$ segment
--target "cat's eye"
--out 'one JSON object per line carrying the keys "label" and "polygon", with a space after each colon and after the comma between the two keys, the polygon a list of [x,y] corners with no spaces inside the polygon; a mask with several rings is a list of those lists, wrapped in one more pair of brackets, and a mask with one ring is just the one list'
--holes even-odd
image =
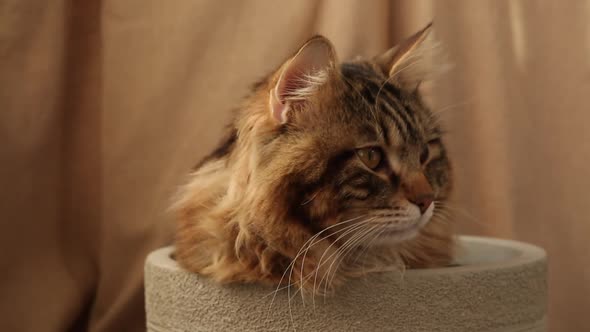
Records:
{"label": "cat's eye", "polygon": [[420,154],[419,159],[421,164],[424,165],[435,159],[439,157],[441,153],[441,142],[439,138],[429,140],[424,146],[423,149]]}
{"label": "cat's eye", "polygon": [[358,157],[367,167],[371,169],[376,169],[381,163],[382,157],[382,152],[379,148],[373,147],[366,148],[361,148],[356,151]]}
{"label": "cat's eye", "polygon": [[429,144],[428,144],[424,146],[422,151],[419,157],[421,159],[419,159],[421,164],[425,164],[428,160],[430,155],[430,149]]}

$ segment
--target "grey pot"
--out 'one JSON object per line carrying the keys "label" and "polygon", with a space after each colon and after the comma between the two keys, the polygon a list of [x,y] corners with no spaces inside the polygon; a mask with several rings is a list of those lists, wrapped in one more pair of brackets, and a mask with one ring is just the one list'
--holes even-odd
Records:
{"label": "grey pot", "polygon": [[220,286],[201,276],[182,270],[170,256],[174,248],[169,247],[155,251],[148,256],[145,267],[147,326],[149,332],[212,331],[391,331],[401,332],[434,331],[503,332],[546,331],[546,254],[542,249],[525,243],[489,238],[463,236],[459,238],[460,252],[457,262],[460,266],[435,269],[409,270],[404,273],[394,272],[374,274],[362,279],[350,281],[332,297],[316,299],[314,304],[308,299],[303,303],[300,296],[294,296],[290,302],[286,290],[279,292],[273,301],[273,288],[256,285],[240,285]]}

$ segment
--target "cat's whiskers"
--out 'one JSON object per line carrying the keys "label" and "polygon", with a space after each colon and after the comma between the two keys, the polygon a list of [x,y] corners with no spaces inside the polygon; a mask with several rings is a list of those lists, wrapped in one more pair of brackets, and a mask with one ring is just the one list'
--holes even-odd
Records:
{"label": "cat's whiskers", "polygon": [[[352,222],[359,219],[364,216],[357,216],[357,217],[346,220],[330,226],[312,236],[312,237],[305,242],[299,250],[297,254],[292,260],[285,270],[278,284],[280,286],[286,274],[295,263],[301,254],[303,254],[303,250],[305,250],[306,246],[312,246],[326,238],[332,235],[341,231],[342,230],[332,233],[321,239],[316,242],[312,242],[316,239],[323,233],[335,227]],[[275,291],[264,296],[266,297],[272,294],[276,295],[278,291],[286,288],[286,286],[281,288],[277,287]],[[348,225],[343,230],[347,228],[354,225]]]}
{"label": "cat's whiskers", "polygon": [[312,197],[305,201],[306,202],[301,203],[301,206],[307,205],[308,204],[316,198],[318,194],[318,192],[316,192]]}
{"label": "cat's whiskers", "polygon": [[[327,271],[319,282],[318,287],[321,287],[322,283],[325,279],[323,296],[326,297],[328,285],[331,285],[341,264],[357,245],[370,238],[365,247],[361,252],[366,254],[371,244],[384,232],[390,228],[387,225],[379,224],[369,228],[365,231],[361,231],[357,232],[356,237],[354,237],[345,242],[338,250],[327,258],[326,262],[330,261],[330,258],[338,254],[339,256],[332,261]],[[353,263],[354,265],[360,256],[358,253]],[[373,216],[370,221],[373,221],[380,216]],[[336,267],[332,272],[332,268],[336,262]],[[331,271],[333,276],[329,275]],[[315,293],[315,284],[314,286],[314,295]],[[398,217],[398,214],[393,215]],[[363,267],[363,274],[364,272],[364,265]]]}
{"label": "cat's whiskers", "polygon": [[439,211],[438,213],[432,215],[434,216],[430,219],[436,220],[440,220],[446,222],[452,222],[452,218],[454,217],[446,212]]}
{"label": "cat's whiskers", "polygon": [[[366,247],[361,254],[362,255],[366,255],[373,242],[383,234],[387,229],[385,227],[378,232],[377,232],[375,236],[367,243]],[[365,269],[366,265],[363,265],[362,268],[362,273],[365,274],[366,274],[366,270]],[[359,258],[361,256],[357,256],[357,257],[355,260]]]}
{"label": "cat's whiskers", "polygon": [[[356,225],[356,224],[348,225],[337,231],[329,234],[318,240],[319,241],[314,242],[321,234],[335,227],[350,223],[355,221],[363,217],[365,217],[362,215],[338,223],[330,226],[324,229],[313,236],[304,243],[300,249],[295,257],[287,267],[281,277],[277,285],[277,288],[272,292],[264,296],[265,297],[272,295],[273,296],[266,316],[267,320],[275,300],[276,296],[280,290],[287,288],[288,290],[288,295],[290,298],[290,288],[292,284],[290,280],[292,271],[295,263],[301,254],[302,256],[304,248],[307,246],[307,250],[312,246],[335,234],[336,234]],[[281,287],[281,284],[288,270],[290,273],[288,284],[285,286]],[[290,308],[290,301],[289,306]]]}
{"label": "cat's whiskers", "polygon": [[[328,257],[326,259],[324,263],[319,263],[318,269],[316,269],[316,279],[320,267],[327,263],[332,262],[327,271],[323,275],[318,285],[318,289],[320,288],[323,281],[329,274],[331,270],[334,263],[339,259],[339,255],[343,248],[347,246],[348,244],[353,242],[363,234],[367,231],[361,228],[370,228],[370,224],[368,227],[368,222],[361,227],[355,229],[356,232],[346,241],[333,253]],[[313,292],[315,297],[316,292],[315,282],[314,283]],[[330,259],[335,256],[338,256],[332,260]],[[368,221],[371,222],[373,220]]]}
{"label": "cat's whiskers", "polygon": [[353,263],[354,264],[356,264],[357,261],[361,256],[366,254],[374,241],[384,232],[388,229],[385,227],[382,228],[382,229],[377,232],[375,232],[374,236],[369,240],[365,246],[365,248],[358,254],[357,255]]}
{"label": "cat's whiskers", "polygon": [[[360,228],[370,221],[368,220],[364,220],[355,224],[349,225],[337,231],[330,234],[315,242],[308,245],[305,251],[304,258],[308,251],[312,246],[333,235],[338,233],[343,232],[334,242],[332,242],[326,251],[336,242],[341,238],[347,234],[355,230]],[[300,289],[291,296],[291,286],[294,284],[291,281],[293,270],[295,265],[291,264],[288,283],[287,288],[287,294],[289,311],[291,320],[294,327],[294,323],[292,315],[291,300],[296,296],[298,292],[301,292],[302,298],[303,301],[303,288],[304,282],[308,280],[307,277],[304,281],[302,272],[300,274]],[[343,224],[339,223],[328,227],[330,228]],[[316,237],[321,233],[327,230],[328,228],[313,236]],[[303,262],[302,264],[302,270],[303,272]],[[292,261],[295,262],[296,258]],[[314,300],[313,297],[312,295],[312,300]],[[347,222],[354,221],[351,220]],[[300,254],[296,255],[299,256]],[[315,300],[314,303],[315,306]]]}
{"label": "cat's whiskers", "polygon": [[[358,226],[357,224],[348,225],[337,231],[330,233],[314,242],[322,233],[337,226],[355,221],[364,216],[359,216],[330,226],[319,232],[313,236],[302,245],[297,254],[283,273],[275,291],[267,312],[267,319],[277,294],[281,290],[287,288],[287,296],[289,308],[289,314],[294,329],[295,327],[295,323],[293,319],[293,313],[291,307],[291,287],[293,284],[291,281],[292,274],[297,260],[304,252],[306,253],[314,245],[323,241],[331,236]],[[288,270],[289,272],[289,279],[286,286],[280,288],[281,283]],[[300,284],[303,284],[302,277],[300,275]],[[297,295],[296,291],[293,297]],[[302,250],[306,247],[305,251]],[[303,298],[303,292],[302,294],[302,300]]]}
{"label": "cat's whiskers", "polygon": [[[361,255],[369,253],[368,252],[368,250],[371,246],[374,241],[382,235],[385,231],[389,229],[386,225],[377,225],[377,227],[372,228],[368,235],[361,240],[364,241],[368,238],[370,238],[370,240],[366,242],[365,247],[356,257],[352,264],[352,265],[356,264],[356,262]],[[365,274],[365,265],[362,265],[363,274]],[[332,279],[335,277],[336,270],[335,269]]]}
{"label": "cat's whiskers", "polygon": [[[359,225],[362,225],[368,221],[364,220],[359,222],[356,224],[349,225],[344,228],[332,233],[329,235],[319,240],[315,243],[308,245],[303,254],[303,255],[299,277],[300,288],[302,297],[302,301],[304,301],[303,295],[303,291],[302,291],[305,280],[302,278],[304,277],[303,273],[305,262],[306,257],[309,250],[312,246],[321,241],[331,236],[339,233],[345,231],[345,232],[334,241],[337,241],[342,237],[358,228]],[[293,271],[293,266],[290,273],[289,280],[289,284],[291,284],[290,279],[291,281],[291,275]]]}
{"label": "cat's whiskers", "polygon": [[[300,277],[300,289],[292,296],[296,296],[297,292],[302,291],[301,285],[302,286],[310,279],[315,276],[315,272],[318,272],[317,268],[311,272],[306,275],[303,275],[303,269],[301,270]],[[330,236],[346,230],[350,230],[355,226],[360,226],[358,225],[352,225],[333,233],[328,236],[324,237],[324,239],[328,238]],[[283,289],[287,287],[289,287],[294,284],[289,284],[289,285],[282,288]],[[362,227],[355,227],[354,231],[360,228]],[[313,296],[312,294],[312,300],[313,298],[314,294]],[[322,240],[318,240],[318,242],[320,241]],[[343,236],[345,235],[344,233]]]}
{"label": "cat's whiskers", "polygon": [[346,226],[341,229],[334,232],[330,233],[325,236],[318,239],[318,237],[329,230],[333,229],[335,227],[344,225],[355,221],[366,216],[361,215],[338,223],[330,226],[324,229],[313,236],[304,243],[300,249],[295,257],[287,267],[284,272],[279,281],[276,290],[264,296],[265,297],[273,295],[267,314],[267,317],[271,309],[277,294],[281,290],[287,288],[289,291],[292,284],[289,278],[288,285],[281,287],[282,282],[286,274],[286,273],[290,271],[290,278],[295,264],[297,260],[302,254],[306,253],[310,248],[316,244],[321,242],[329,237],[339,233],[347,230],[353,227],[357,226],[357,224],[351,224]]}
{"label": "cat's whiskers", "polygon": [[[349,230],[354,227],[355,228],[359,226],[355,224],[356,225],[351,225],[344,228],[327,236],[322,239],[317,241],[316,243],[318,243],[332,235],[345,231]],[[310,279],[313,275],[313,273],[309,273],[303,280],[300,275],[300,281],[301,285],[304,285],[306,281]],[[289,287],[293,285],[293,284],[289,282],[287,286],[283,287],[283,289]],[[310,246],[307,247],[306,250],[309,250]],[[296,291],[295,295],[297,293]]]}
{"label": "cat's whiskers", "polygon": [[[296,261],[298,257],[304,254],[305,250],[318,243],[326,239],[331,236],[339,233],[348,229],[355,225],[349,225],[339,230],[329,234],[324,237],[317,239],[318,238],[319,233],[315,235],[303,244],[301,248],[295,258],[291,262],[283,274],[283,278],[287,272],[291,271],[292,266]],[[291,286],[293,284],[279,287],[274,291],[264,296],[265,297],[272,295],[275,295],[277,291],[283,290]],[[332,227],[339,226],[343,223],[339,223],[338,225],[330,226]],[[311,241],[318,239],[316,242],[310,243]],[[278,284],[280,285],[282,282],[282,277]],[[352,221],[354,220],[349,220]]]}
{"label": "cat's whiskers", "polygon": [[460,214],[467,219],[477,225],[486,228],[490,226],[483,222],[476,219],[476,217],[463,208],[461,208],[451,205],[451,203],[447,202],[435,201],[435,206],[440,214],[446,213],[446,215],[449,219],[456,213]]}
{"label": "cat's whiskers", "polygon": [[[354,225],[354,227],[349,228],[347,231],[342,234],[338,236],[338,238],[331,243],[324,251],[322,255],[319,260],[315,269],[315,273],[314,282],[312,290],[316,289],[316,285],[317,279],[320,269],[323,266],[322,261],[330,249],[331,248],[342,238],[350,233],[360,229],[373,220],[371,219],[367,219]],[[313,295],[312,297],[312,301],[315,307],[315,300]]]}
{"label": "cat's whiskers", "polygon": [[[346,257],[360,242],[365,240],[373,231],[382,226],[378,225],[374,225],[371,227],[367,227],[368,229],[361,234],[361,231],[356,237],[351,239],[353,241],[348,241],[335,253],[342,252],[332,262],[328,269],[327,273],[323,276],[319,283],[318,287],[321,287],[322,281],[327,277],[326,281],[324,285],[324,301],[327,294],[327,287],[332,284],[333,281],[340,266]],[[331,277],[329,277],[331,271],[333,266],[337,262],[338,262]]]}

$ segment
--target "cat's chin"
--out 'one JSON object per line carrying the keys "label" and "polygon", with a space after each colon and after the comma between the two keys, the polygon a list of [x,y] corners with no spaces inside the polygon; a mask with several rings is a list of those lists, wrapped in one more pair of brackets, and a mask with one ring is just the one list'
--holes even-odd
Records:
{"label": "cat's chin", "polygon": [[401,228],[399,227],[393,227],[390,229],[386,229],[382,231],[378,237],[374,240],[372,245],[381,245],[394,244],[413,239],[419,234],[421,228],[425,226],[429,222],[432,217],[434,210],[434,205],[433,202],[423,214],[408,225]]}
{"label": "cat's chin", "polygon": [[401,229],[397,229],[385,230],[370,244],[373,246],[390,245],[395,244],[415,238],[419,233],[421,227],[419,221],[414,223],[408,227]]}

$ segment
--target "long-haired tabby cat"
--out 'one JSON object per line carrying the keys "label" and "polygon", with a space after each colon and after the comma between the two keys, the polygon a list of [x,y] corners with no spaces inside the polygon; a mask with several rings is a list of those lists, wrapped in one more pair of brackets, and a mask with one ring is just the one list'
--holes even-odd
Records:
{"label": "long-haired tabby cat", "polygon": [[305,291],[317,292],[321,288],[331,290],[348,278],[372,271],[381,271],[401,266],[428,267],[445,265],[451,260],[453,246],[451,227],[437,212],[447,199],[451,189],[451,171],[436,118],[424,104],[418,88],[424,74],[423,56],[430,29],[429,25],[389,51],[372,59],[339,63],[332,45],[325,37],[317,36],[308,41],[287,61],[255,87],[251,96],[246,99],[222,144],[197,167],[175,202],[178,221],[176,244],[176,259],[184,268],[222,282],[259,282],[276,285],[296,285]]}

